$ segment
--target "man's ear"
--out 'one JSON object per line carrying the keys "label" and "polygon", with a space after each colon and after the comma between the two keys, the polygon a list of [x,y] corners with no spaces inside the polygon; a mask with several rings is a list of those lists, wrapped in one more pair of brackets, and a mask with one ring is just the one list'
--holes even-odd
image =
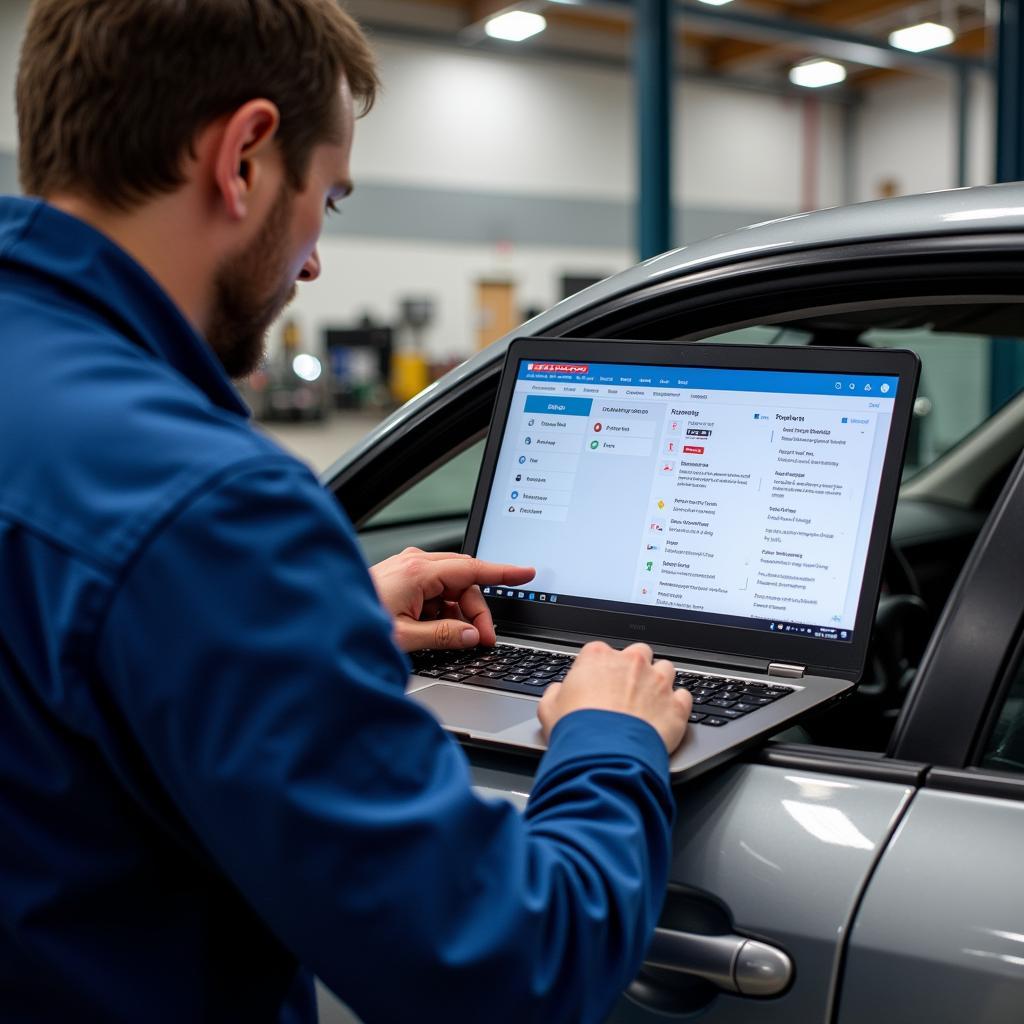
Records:
{"label": "man's ear", "polygon": [[265,99],[256,99],[244,104],[225,122],[214,152],[213,168],[217,195],[228,217],[237,221],[243,220],[265,194],[270,198],[277,195],[280,163],[274,142],[280,122],[280,115],[276,105]]}

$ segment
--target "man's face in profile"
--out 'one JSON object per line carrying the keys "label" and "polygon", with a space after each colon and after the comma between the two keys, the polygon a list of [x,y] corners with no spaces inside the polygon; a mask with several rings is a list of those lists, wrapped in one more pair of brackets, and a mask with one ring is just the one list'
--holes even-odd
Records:
{"label": "man's face in profile", "polygon": [[317,247],[327,204],[341,199],[351,191],[349,167],[354,121],[353,101],[346,79],[341,82],[336,141],[316,146],[305,186],[297,192],[284,182],[255,240],[223,262],[215,277],[213,306],[206,337],[230,377],[237,380],[254,372],[263,356],[268,330],[296,294],[296,280],[315,280],[320,269]]}
{"label": "man's face in profile", "polygon": [[295,199],[288,185],[284,183],[258,236],[247,248],[224,263],[216,275],[214,301],[208,333],[208,340],[231,379],[246,377],[256,369],[263,356],[268,329],[296,294],[296,279],[290,272],[291,261],[288,251],[289,228]]}

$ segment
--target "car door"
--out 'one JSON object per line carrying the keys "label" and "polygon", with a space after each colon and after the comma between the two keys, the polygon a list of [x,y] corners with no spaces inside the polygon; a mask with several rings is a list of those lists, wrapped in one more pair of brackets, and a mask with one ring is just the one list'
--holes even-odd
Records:
{"label": "car door", "polygon": [[[938,755],[923,729],[920,744],[886,753],[878,744],[863,743],[861,730],[842,721],[823,728],[827,745],[775,743],[679,789],[674,858],[660,934],[649,963],[609,1019],[633,1024],[684,1014],[707,1022],[831,1021],[850,991],[844,966],[846,941],[875,873],[905,822]],[[912,309],[960,301],[1017,304],[1017,283],[1024,265],[1024,237],[1008,234],[833,246],[740,261],[634,287],[605,301],[573,306],[562,319],[549,317],[534,329],[561,336],[710,340],[764,325],[893,308]],[[442,468],[462,459],[459,474],[472,473],[491,410],[504,345],[499,343],[407,407],[326,475],[325,481],[353,517],[371,561],[413,543],[432,548],[457,547],[468,506],[467,490],[425,520],[393,515],[399,496],[430,485]],[[469,749],[476,781],[483,791],[522,803],[530,790],[533,763]],[[925,676],[900,728],[917,721]],[[973,519],[956,526],[972,544],[977,527]]]}
{"label": "car door", "polygon": [[898,1024],[909,1020],[954,1021],[994,1024],[1020,1019],[1024,1002],[1024,888],[1020,878],[1021,852],[1024,848],[1024,572],[1024,461],[1010,479],[941,618],[893,739],[894,755],[926,758],[931,766],[872,876],[852,927],[840,989],[838,1024]]}

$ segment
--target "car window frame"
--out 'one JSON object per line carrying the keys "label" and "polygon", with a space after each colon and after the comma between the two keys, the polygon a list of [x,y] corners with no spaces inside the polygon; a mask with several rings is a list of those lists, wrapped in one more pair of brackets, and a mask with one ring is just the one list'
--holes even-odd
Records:
{"label": "car window frame", "polygon": [[[849,305],[888,300],[919,304],[951,294],[998,300],[1017,299],[1024,260],[1024,231],[946,237],[865,242],[758,257],[642,285],[554,322],[545,321],[543,334],[566,337],[659,338],[667,335],[684,343],[712,331],[721,332],[746,322],[765,322],[775,304],[779,317],[795,310],[844,306],[841,294],[863,289]],[[432,388],[431,393],[385,423],[368,445],[336,466],[324,481],[358,525],[383,504],[446,460],[428,458],[431,443],[447,457],[469,446],[486,428],[507,343],[526,329],[498,342],[448,389]],[[960,720],[956,738],[919,728],[948,697],[945,684],[930,673],[920,673],[898,723],[899,738],[884,755],[886,764],[906,763],[912,773],[937,765],[948,771],[965,770],[1003,666],[988,669],[968,702],[955,705]],[[837,764],[849,759],[850,751],[828,748],[821,758]],[[690,316],[688,334],[678,331],[678,317]],[[795,744],[791,755],[797,763],[806,754]],[[784,744],[774,749],[773,757],[787,756]],[[404,462],[383,456],[388,452],[404,454]],[[1010,478],[1020,487],[1020,466]],[[439,447],[447,436],[453,444],[446,450]],[[982,535],[993,527],[994,511]],[[1009,483],[996,509],[1005,501]],[[388,492],[373,491],[386,484]]]}
{"label": "car window frame", "polygon": [[[697,335],[770,318],[764,303],[785,300],[775,315],[784,315],[794,308],[790,297],[801,294],[800,310],[844,306],[834,291],[870,285],[869,301],[937,301],[954,289],[957,294],[1010,299],[1017,296],[1024,251],[1024,231],[950,237],[867,242],[759,256],[638,286],[553,323],[544,321],[543,333],[552,336],[697,340]],[[515,336],[532,333],[528,328],[503,338],[468,364],[469,372],[457,367],[455,386],[449,391],[434,386],[394,414],[349,457],[341,459],[322,477],[357,527],[382,506],[446,460],[431,457],[430,452],[468,444],[458,428],[465,424],[471,432],[485,430],[506,347]],[[686,333],[664,326],[667,320],[692,314]],[[431,414],[439,406],[460,408],[458,417],[442,416],[433,424]],[[394,453],[385,472],[377,455],[382,442]],[[847,304],[863,305],[862,294]],[[386,482],[390,489],[382,494],[376,489]],[[417,431],[429,431],[430,437],[415,437]],[[742,312],[753,301],[756,307],[749,313]],[[1001,277],[1006,283],[993,289]]]}
{"label": "car window frame", "polygon": [[[1001,709],[1000,695],[1006,692],[1024,622],[1024,574],[1018,570],[1019,538],[1024,527],[1024,458],[1022,454],[988,518],[937,623],[895,728],[889,750],[891,756],[910,760],[923,759],[948,769],[968,769],[977,765]],[[986,680],[988,685],[966,685],[965,680]]]}

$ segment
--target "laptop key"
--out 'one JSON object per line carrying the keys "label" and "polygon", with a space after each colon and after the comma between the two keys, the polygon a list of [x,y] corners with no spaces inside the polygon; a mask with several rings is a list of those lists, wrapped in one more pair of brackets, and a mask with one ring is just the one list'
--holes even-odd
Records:
{"label": "laptop key", "polygon": [[744,716],[747,712],[738,711],[734,708],[729,708],[713,707],[714,716],[733,720]]}
{"label": "laptop key", "polygon": [[689,717],[689,723],[695,723],[702,722],[708,715],[701,713],[692,713]]}
{"label": "laptop key", "polygon": [[722,726],[728,723],[728,720],[720,717],[707,716],[700,724],[707,726],[718,727]]}
{"label": "laptop key", "polygon": [[729,720],[735,719],[743,716],[746,712],[738,712],[731,708],[723,708],[711,705],[698,705],[696,704],[692,706],[691,712],[706,714],[712,717],[717,717]]}
{"label": "laptop key", "polygon": [[449,681],[461,682],[469,678],[469,674],[460,672],[450,672],[440,675],[439,678]]}

